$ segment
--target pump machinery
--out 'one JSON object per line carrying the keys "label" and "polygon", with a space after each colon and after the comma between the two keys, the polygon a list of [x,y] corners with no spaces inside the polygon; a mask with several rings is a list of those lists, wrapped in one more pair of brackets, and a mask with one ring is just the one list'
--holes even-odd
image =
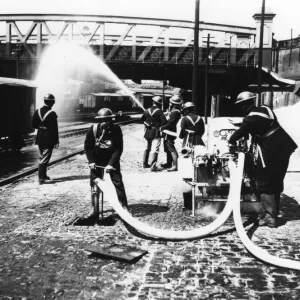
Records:
{"label": "pump machinery", "polygon": [[[192,209],[192,216],[194,216],[196,209],[207,204],[215,205],[218,209],[223,208],[227,200],[230,184],[230,174],[228,164],[230,160],[237,164],[238,156],[239,152],[245,152],[245,163],[242,187],[241,198],[243,202],[241,206],[243,211],[251,213],[260,210],[260,204],[255,182],[253,174],[255,166],[255,161],[254,148],[249,138],[245,137],[239,141],[236,146],[230,146],[228,140],[237,128],[234,124],[241,123],[241,118],[233,118],[232,120],[225,118],[219,118],[211,119],[207,128],[207,135],[202,137],[206,146],[193,146],[187,143],[181,148],[181,156],[179,159],[179,168],[183,181],[183,205],[185,208]],[[190,131],[187,133],[192,136],[193,132]]]}

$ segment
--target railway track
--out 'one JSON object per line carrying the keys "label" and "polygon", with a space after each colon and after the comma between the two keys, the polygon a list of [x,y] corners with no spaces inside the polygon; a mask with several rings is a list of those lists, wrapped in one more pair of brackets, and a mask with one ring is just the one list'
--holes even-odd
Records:
{"label": "railway track", "polygon": [[[8,177],[3,179],[0,179],[0,186],[3,186],[11,183],[15,181],[31,174],[38,171],[38,166],[33,166],[35,167],[28,168],[24,171],[21,170],[20,172],[14,173],[14,175]],[[68,153],[57,158],[53,159],[50,161],[49,166],[56,164],[69,158],[75,156],[79,154],[83,154],[85,151],[84,149],[80,149]],[[89,125],[88,127],[79,129],[77,130],[69,130],[64,134],[63,138],[75,136],[82,135],[86,133],[90,127]],[[137,119],[131,120],[133,119],[124,121],[114,123],[121,126],[121,127],[127,125],[137,123],[138,121]]]}
{"label": "railway track", "polygon": [[[91,126],[91,124],[90,124],[86,126],[86,127],[74,129],[64,130],[59,132],[59,138],[67,138],[69,137],[82,135],[86,134],[89,129]],[[35,136],[32,136],[24,141],[26,146],[33,145],[35,142]],[[124,125],[136,122],[136,120],[129,119],[131,120],[127,120],[114,123],[116,124],[121,125]],[[68,127],[73,125],[66,125],[68,126],[64,126],[64,127]]]}

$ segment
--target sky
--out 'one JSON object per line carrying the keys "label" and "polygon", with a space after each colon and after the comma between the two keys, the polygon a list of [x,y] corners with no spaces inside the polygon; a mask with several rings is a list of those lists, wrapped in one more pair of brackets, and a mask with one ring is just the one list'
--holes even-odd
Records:
{"label": "sky", "polygon": [[[141,17],[173,19],[194,21],[195,17],[195,0],[153,0],[149,1],[145,0],[0,0],[1,6],[1,14],[14,14],[31,13],[35,14],[40,13],[48,14],[55,13],[78,14],[135,16]],[[255,27],[255,23],[252,17],[254,13],[261,11],[262,0],[200,0],[200,21],[244,26]],[[300,35],[300,23],[299,18],[300,4],[300,0],[265,0],[266,7],[270,8],[272,12],[276,14],[274,20],[273,31],[275,34],[274,38],[278,40],[291,39],[291,30],[294,38]]]}

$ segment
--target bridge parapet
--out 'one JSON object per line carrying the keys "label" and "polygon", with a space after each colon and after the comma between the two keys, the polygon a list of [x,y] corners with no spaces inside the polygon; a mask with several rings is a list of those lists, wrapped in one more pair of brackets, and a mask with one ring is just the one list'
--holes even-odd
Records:
{"label": "bridge parapet", "polygon": [[[16,14],[14,15],[0,15],[0,22],[6,26],[6,34],[0,36],[0,54],[3,59],[39,59],[45,49],[50,45],[59,41],[75,41],[80,44],[90,46],[96,55],[100,56],[106,62],[154,63],[165,64],[193,64],[193,51],[194,23],[190,21],[146,18],[89,15],[47,14]],[[234,65],[255,66],[257,62],[257,52],[255,43],[257,31],[257,27],[250,27],[200,22],[199,27],[199,64],[205,64],[206,59],[210,59],[210,65],[220,65],[227,66]],[[206,52],[206,37],[209,33],[213,42],[210,43],[209,56]],[[270,52],[269,46],[264,50]]]}

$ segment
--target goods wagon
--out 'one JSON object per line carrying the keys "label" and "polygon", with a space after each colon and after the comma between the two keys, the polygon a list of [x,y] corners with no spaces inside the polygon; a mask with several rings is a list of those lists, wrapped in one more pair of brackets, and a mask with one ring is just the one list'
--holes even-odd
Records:
{"label": "goods wagon", "polygon": [[34,131],[31,126],[31,122],[36,106],[36,87],[32,81],[17,79],[0,77],[0,145],[0,149],[7,149],[20,150],[24,144],[24,138],[28,137],[28,135]]}
{"label": "goods wagon", "polygon": [[133,100],[128,96],[122,95],[115,93],[94,93],[86,95],[85,95],[83,100],[81,100],[82,108],[83,112],[92,112],[96,113],[102,108],[107,107],[105,108],[109,108],[114,112],[116,112],[120,110],[124,111],[132,109],[133,105]]}

